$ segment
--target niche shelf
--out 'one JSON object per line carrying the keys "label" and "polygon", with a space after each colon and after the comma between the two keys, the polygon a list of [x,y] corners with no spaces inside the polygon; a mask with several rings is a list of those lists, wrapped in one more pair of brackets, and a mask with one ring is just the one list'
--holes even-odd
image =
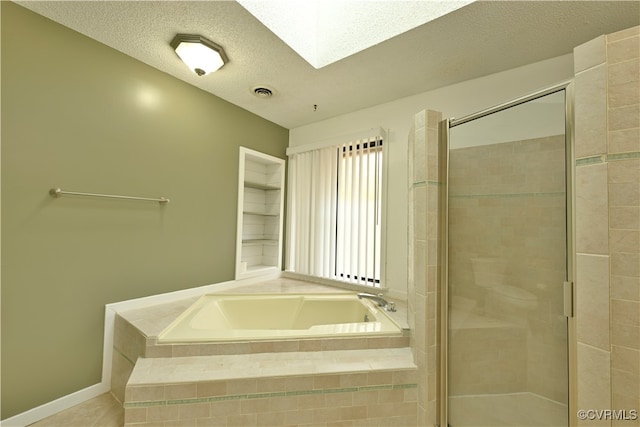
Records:
{"label": "niche shelf", "polygon": [[271,273],[281,269],[284,196],[284,184],[285,160],[240,146],[239,167],[237,239],[236,248],[236,268],[235,279],[241,279]]}

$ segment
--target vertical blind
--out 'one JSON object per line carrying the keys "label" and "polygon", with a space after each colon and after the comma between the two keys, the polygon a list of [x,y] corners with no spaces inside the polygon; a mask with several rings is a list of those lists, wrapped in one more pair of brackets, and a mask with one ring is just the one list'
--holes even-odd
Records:
{"label": "vertical blind", "polygon": [[297,273],[371,286],[380,286],[381,274],[381,224],[383,160],[382,137],[377,136],[291,154],[289,160],[288,246],[286,269]]}

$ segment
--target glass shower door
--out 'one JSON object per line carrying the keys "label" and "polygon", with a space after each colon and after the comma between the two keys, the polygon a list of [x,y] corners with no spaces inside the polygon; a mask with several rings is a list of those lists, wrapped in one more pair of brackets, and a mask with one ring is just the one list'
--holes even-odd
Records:
{"label": "glass shower door", "polygon": [[470,426],[568,426],[568,383],[567,320],[563,311],[563,284],[567,277],[565,91],[561,90],[457,125],[451,125],[449,143],[448,196],[448,402],[448,422],[451,427]]}

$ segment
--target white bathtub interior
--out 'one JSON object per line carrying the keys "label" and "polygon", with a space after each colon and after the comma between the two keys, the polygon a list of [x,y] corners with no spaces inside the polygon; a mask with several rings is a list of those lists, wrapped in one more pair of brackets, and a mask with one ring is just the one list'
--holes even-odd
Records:
{"label": "white bathtub interior", "polygon": [[158,343],[239,340],[254,340],[284,338],[327,337],[365,335],[401,335],[402,329],[386,312],[368,299],[359,299],[355,293],[305,293],[284,295],[268,293],[240,294],[211,294],[202,296],[158,335]]}

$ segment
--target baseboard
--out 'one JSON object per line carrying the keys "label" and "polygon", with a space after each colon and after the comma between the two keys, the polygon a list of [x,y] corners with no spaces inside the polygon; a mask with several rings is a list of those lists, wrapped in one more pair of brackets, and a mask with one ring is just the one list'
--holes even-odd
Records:
{"label": "baseboard", "polygon": [[99,383],[94,385],[62,397],[1,421],[0,426],[5,427],[24,427],[77,405],[107,392],[109,392],[110,388],[109,384]]}

